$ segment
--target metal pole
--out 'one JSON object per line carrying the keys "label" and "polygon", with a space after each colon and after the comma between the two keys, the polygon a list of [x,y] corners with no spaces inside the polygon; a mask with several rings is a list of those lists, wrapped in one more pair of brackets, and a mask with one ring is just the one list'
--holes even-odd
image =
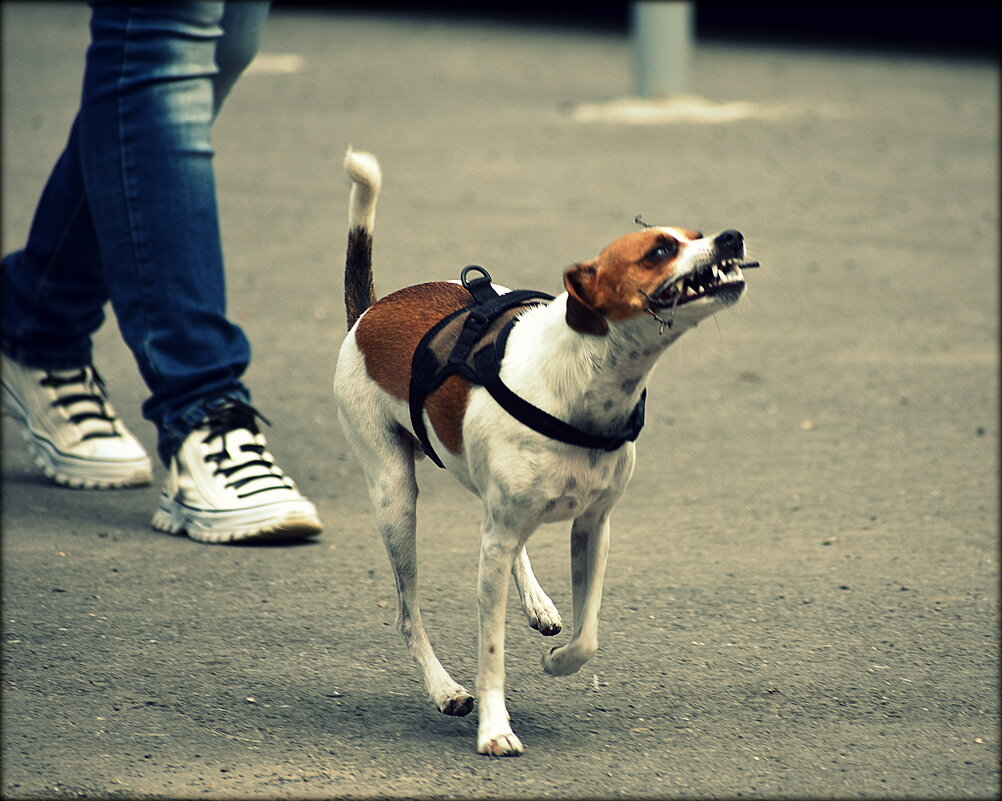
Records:
{"label": "metal pole", "polygon": [[635,72],[635,88],[638,96],[648,98],[690,93],[689,77],[694,25],[693,2],[656,2],[644,1],[631,3],[631,16]]}

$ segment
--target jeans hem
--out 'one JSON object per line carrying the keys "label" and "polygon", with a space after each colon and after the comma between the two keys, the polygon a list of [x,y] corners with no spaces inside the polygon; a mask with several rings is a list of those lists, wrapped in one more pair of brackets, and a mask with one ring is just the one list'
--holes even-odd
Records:
{"label": "jeans hem", "polygon": [[54,371],[63,371],[76,369],[92,365],[92,360],[90,352],[77,356],[56,358],[37,355],[37,352],[27,350],[4,342],[0,348],[6,357],[24,367],[35,370]]}
{"label": "jeans hem", "polygon": [[158,454],[165,467],[169,467],[171,460],[192,431],[196,430],[210,411],[219,407],[230,401],[235,401],[250,404],[250,394],[244,387],[233,391],[216,394],[199,400],[186,407],[170,422],[164,421],[159,431],[158,444]]}

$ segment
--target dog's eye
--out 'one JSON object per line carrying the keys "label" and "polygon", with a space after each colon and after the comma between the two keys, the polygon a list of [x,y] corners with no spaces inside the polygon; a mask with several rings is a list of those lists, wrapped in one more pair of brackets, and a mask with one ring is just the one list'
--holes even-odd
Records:
{"label": "dog's eye", "polygon": [[678,253],[679,249],[678,242],[666,240],[661,242],[647,253],[645,259],[650,262],[661,263],[673,259]]}

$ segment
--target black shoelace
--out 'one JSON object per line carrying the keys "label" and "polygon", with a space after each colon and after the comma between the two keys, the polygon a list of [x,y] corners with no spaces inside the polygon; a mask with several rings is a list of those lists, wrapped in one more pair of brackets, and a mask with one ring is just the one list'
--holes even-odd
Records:
{"label": "black shoelace", "polygon": [[[238,430],[245,430],[255,437],[260,434],[257,418],[270,425],[268,420],[249,404],[236,400],[229,400],[226,404],[207,413],[206,423],[210,433],[202,441],[207,444],[218,438],[221,445],[220,451],[206,455],[204,462],[215,465],[214,474],[230,480],[224,486],[234,490],[240,490],[253,482],[268,482],[237,494],[240,499],[271,490],[294,489],[292,482],[274,462],[263,444],[259,442],[245,442],[239,445],[238,453],[231,455],[227,441],[227,435]],[[235,477],[236,473],[257,467],[253,473]]]}
{"label": "black shoelace", "polygon": [[[41,386],[56,389],[57,398],[52,402],[52,406],[66,408],[70,422],[77,426],[94,421],[82,435],[82,440],[97,438],[113,438],[121,435],[115,427],[116,416],[112,413],[107,404],[105,384],[99,373],[92,367],[81,369],[75,373],[58,375],[53,372],[47,372],[40,382]],[[61,387],[80,386],[80,390],[63,395],[58,394]],[[72,407],[78,407],[75,411]]]}

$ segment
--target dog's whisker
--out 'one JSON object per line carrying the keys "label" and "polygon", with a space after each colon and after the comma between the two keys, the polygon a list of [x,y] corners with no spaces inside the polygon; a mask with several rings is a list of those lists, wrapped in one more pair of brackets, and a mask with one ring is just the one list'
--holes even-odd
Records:
{"label": "dog's whisker", "polygon": [[675,307],[679,299],[676,298],[675,304],[672,308],[668,320],[661,317],[654,311],[651,305],[652,298],[642,288],[637,291],[647,299],[648,304],[645,311],[660,324],[659,335],[663,335],[665,328],[671,329],[672,325]]}
{"label": "dog's whisker", "polygon": [[680,291],[676,295],[673,304],[671,308],[671,316],[673,320],[674,314],[678,304],[682,296],[682,292]]}

